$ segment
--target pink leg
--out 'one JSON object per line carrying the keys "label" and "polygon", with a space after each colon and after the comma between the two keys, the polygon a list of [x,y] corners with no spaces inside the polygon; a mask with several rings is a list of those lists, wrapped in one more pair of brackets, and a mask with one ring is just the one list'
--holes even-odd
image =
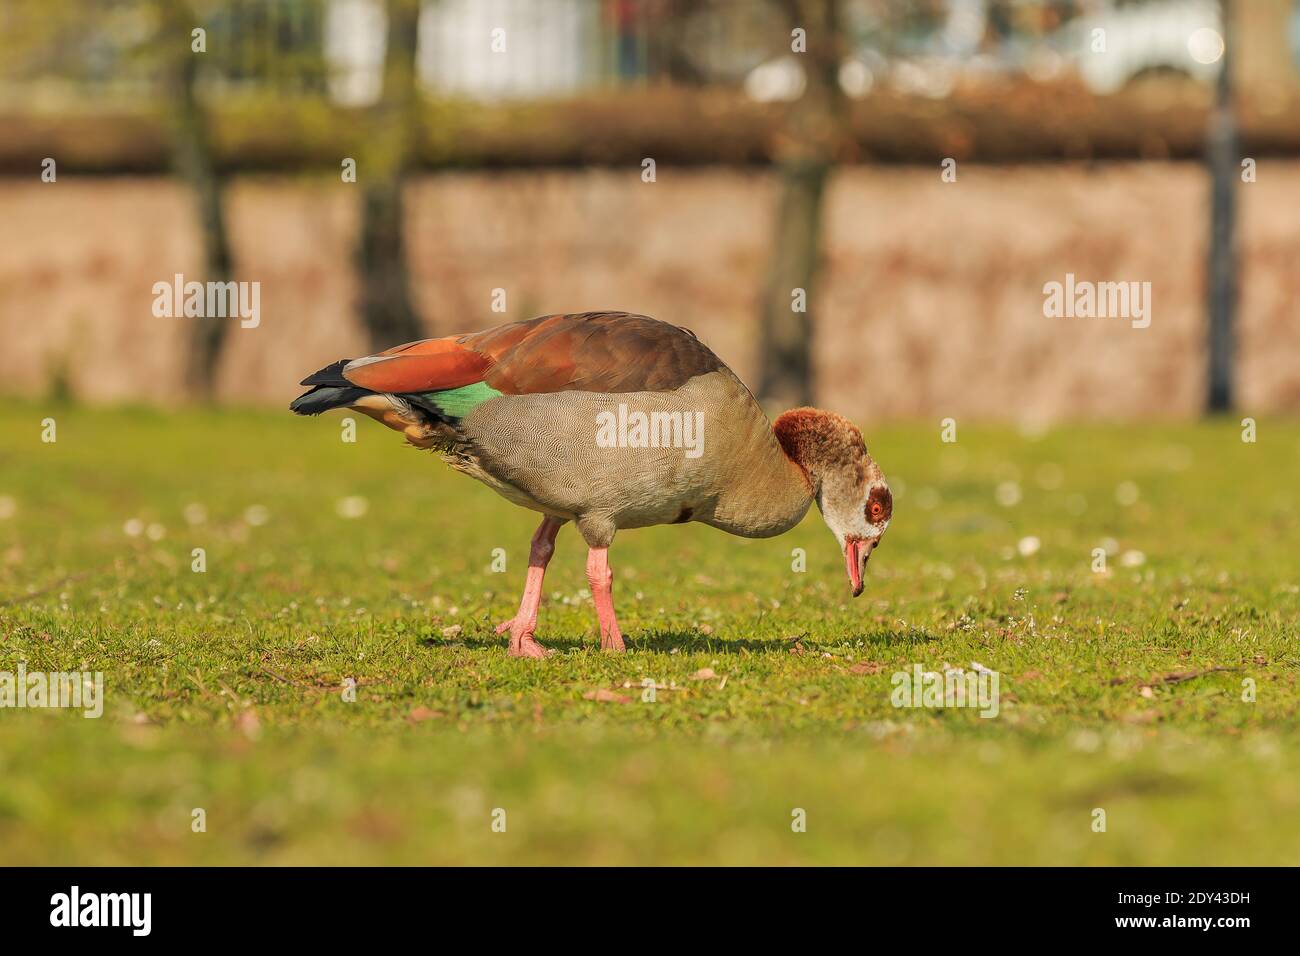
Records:
{"label": "pink leg", "polygon": [[499,634],[510,630],[510,641],[508,653],[512,656],[541,658],[549,652],[534,640],[533,636],[536,626],[545,570],[554,550],[554,540],[564,521],[547,515],[542,521],[532,538],[526,584],[518,611],[515,617],[499,625],[495,632]]}
{"label": "pink leg", "polygon": [[626,650],[617,622],[612,599],[612,571],[608,563],[608,548],[591,548],[589,552],[586,571],[598,616],[602,649],[619,652]]}

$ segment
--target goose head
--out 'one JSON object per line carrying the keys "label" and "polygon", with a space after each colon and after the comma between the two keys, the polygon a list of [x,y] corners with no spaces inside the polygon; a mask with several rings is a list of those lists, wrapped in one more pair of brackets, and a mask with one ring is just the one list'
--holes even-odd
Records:
{"label": "goose head", "polygon": [[864,589],[864,579],[869,556],[879,544],[892,518],[892,494],[883,473],[867,450],[860,430],[849,420],[835,413],[812,408],[800,408],[783,413],[774,424],[774,430],[786,455],[803,470],[815,502],[842,551],[852,594],[856,598]]}

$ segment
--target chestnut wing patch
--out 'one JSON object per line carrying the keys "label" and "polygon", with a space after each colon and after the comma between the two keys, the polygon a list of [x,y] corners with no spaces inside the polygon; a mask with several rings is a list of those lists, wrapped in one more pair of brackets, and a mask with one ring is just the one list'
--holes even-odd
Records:
{"label": "chestnut wing patch", "polygon": [[371,356],[338,362],[307,379],[304,383],[420,397],[424,405],[448,418],[461,418],[478,405],[502,394],[541,394],[573,390],[606,393],[675,390],[695,376],[726,368],[720,360],[689,331],[640,315],[604,312],[544,316],[479,332],[407,343]]}
{"label": "chestnut wing patch", "polygon": [[342,374],[350,384],[376,392],[399,393],[421,393],[429,391],[458,388],[482,381],[491,359],[448,338],[410,343],[377,355],[355,360],[343,367]]}
{"label": "chestnut wing patch", "polygon": [[457,338],[459,343],[487,356],[491,363],[483,381],[505,394],[532,394],[574,390],[607,393],[674,390],[693,378],[725,367],[721,361],[689,331],[643,316],[624,313],[586,313],[570,315],[547,316]]}

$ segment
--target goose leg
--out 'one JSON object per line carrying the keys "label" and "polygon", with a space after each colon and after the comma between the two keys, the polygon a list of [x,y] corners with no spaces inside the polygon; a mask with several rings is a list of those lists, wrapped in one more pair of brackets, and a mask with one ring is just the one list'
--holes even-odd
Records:
{"label": "goose leg", "polygon": [[621,652],[626,649],[618,626],[612,599],[612,571],[608,562],[608,548],[590,548],[588,558],[586,572],[598,616],[602,650]]}
{"label": "goose leg", "polygon": [[509,655],[514,656],[540,658],[550,653],[533,639],[536,626],[545,570],[554,551],[554,542],[557,534],[564,521],[547,515],[539,525],[532,539],[525,587],[519,608],[515,617],[499,625],[495,633],[510,632]]}

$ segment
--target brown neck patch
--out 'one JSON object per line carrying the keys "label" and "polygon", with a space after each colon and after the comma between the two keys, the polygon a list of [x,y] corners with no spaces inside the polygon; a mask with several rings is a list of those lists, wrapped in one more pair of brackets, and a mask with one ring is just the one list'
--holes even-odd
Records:
{"label": "brown neck patch", "polygon": [[845,470],[852,474],[858,483],[866,482],[866,459],[861,431],[847,419],[835,413],[807,407],[790,410],[780,415],[773,424],[773,430],[784,452],[815,480],[834,470]]}

